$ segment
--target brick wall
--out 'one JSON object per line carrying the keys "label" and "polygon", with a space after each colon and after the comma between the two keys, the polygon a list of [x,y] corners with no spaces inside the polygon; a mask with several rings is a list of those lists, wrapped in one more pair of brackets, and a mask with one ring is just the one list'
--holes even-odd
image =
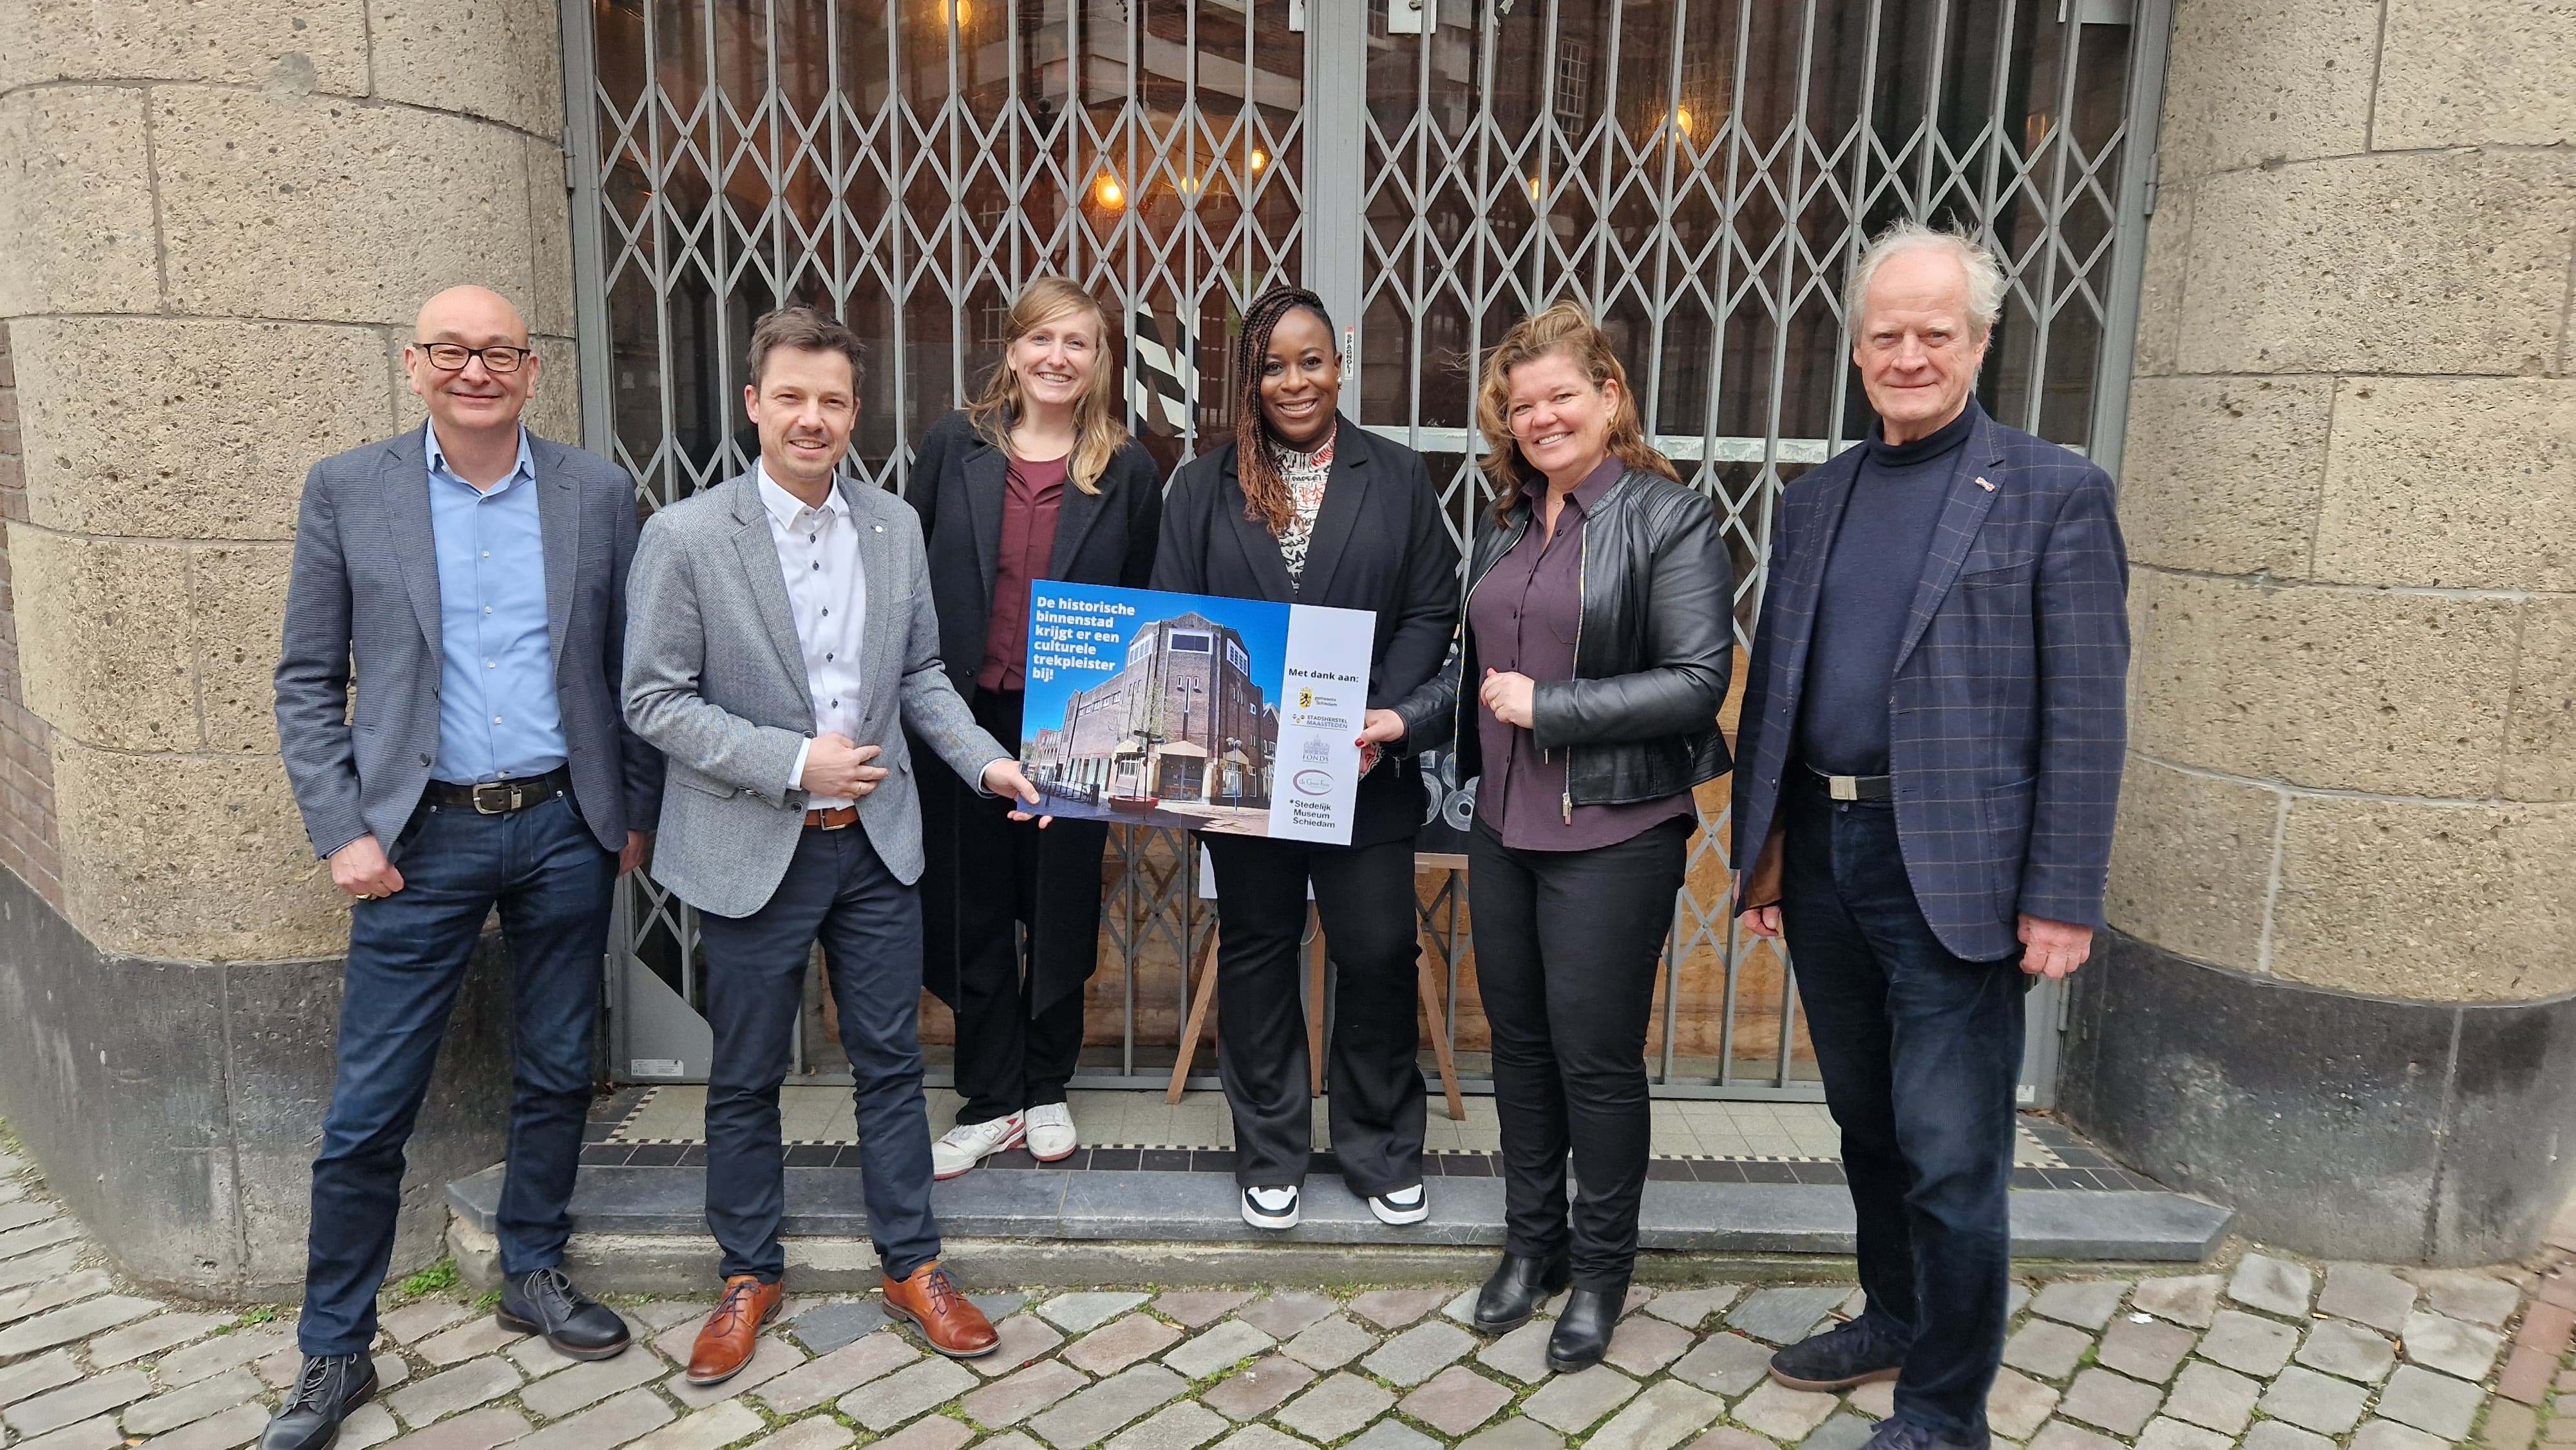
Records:
{"label": "brick wall", "polygon": [[61,905],[59,850],[47,726],[23,706],[7,535],[8,526],[27,520],[21,435],[7,323],[0,321],[0,866],[17,874],[59,909]]}

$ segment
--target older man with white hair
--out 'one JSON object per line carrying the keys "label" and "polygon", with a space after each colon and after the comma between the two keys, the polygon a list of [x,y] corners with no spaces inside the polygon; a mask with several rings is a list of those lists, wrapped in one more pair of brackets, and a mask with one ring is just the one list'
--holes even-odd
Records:
{"label": "older man with white hair", "polygon": [[1869,1443],[1884,1450],[1986,1446],[1985,1400],[2001,1360],[2009,1269],[2008,1195],[2026,988],[2079,968],[2099,927],[2124,743],[2126,562],[2107,475],[2078,454],[1991,420],[1972,397],[2005,289],[1995,258],[1966,236],[1903,222],[1874,239],[1854,264],[1845,299],[1855,364],[1878,421],[1868,437],[1789,486],[1775,523],[1768,586],[1750,663],[1734,805],[1739,909],[1749,932],[1786,937],[1854,1199],[1864,1314],[1776,1354],[1770,1373],[1790,1388],[1828,1391],[1894,1378],[1894,1410]]}

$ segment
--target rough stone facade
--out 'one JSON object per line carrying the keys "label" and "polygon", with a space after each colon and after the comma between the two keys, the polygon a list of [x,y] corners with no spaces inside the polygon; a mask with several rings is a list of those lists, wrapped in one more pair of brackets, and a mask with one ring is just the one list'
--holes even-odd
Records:
{"label": "rough stone facade", "polygon": [[[0,0],[0,367],[0,509],[6,512],[7,654],[0,658],[0,860],[58,920],[11,913],[21,1010],[0,1015],[0,1105],[115,1250],[144,1276],[177,1283],[289,1284],[301,1275],[301,1172],[328,1088],[345,909],[309,852],[279,760],[269,696],[300,484],[314,459],[420,422],[397,365],[416,307],[432,290],[468,280],[498,287],[530,315],[545,371],[530,424],[549,437],[578,440],[558,12],[552,0],[506,0],[462,9],[430,0],[279,0],[178,7]],[[495,1074],[501,1024],[472,993],[413,1160],[423,1187],[495,1151],[499,1104],[467,1079]],[[407,1250],[430,1251],[436,1195],[424,1191]],[[177,1092],[178,1063],[202,1074]]]}
{"label": "rough stone facade", "polygon": [[2529,1247],[2571,1172],[2533,1131],[2576,1091],[2576,558],[2576,110],[2562,68],[2576,35],[2576,7],[2477,0],[2177,0],[2121,488],[2133,563],[2132,743],[2110,885],[2111,971],[2081,983],[2065,1098],[2071,1112],[2147,1171],[2239,1205],[2248,1231],[2317,1252],[2438,1260],[2493,1258]]}
{"label": "rough stone facade", "polygon": [[2561,67],[2576,38],[2576,10],[2491,0],[2183,0],[2177,4],[2124,476],[2123,514],[2135,562],[2133,743],[2112,885],[2113,924],[2170,952],[2245,973],[2412,1001],[2533,1001],[2576,986],[2576,606],[2576,346],[2568,325],[2576,231],[2576,112]]}
{"label": "rough stone facade", "polygon": [[0,864],[30,886],[41,899],[58,909],[61,904],[60,868],[49,732],[43,720],[25,708],[7,531],[27,520],[22,434],[15,371],[6,321],[0,321]]}

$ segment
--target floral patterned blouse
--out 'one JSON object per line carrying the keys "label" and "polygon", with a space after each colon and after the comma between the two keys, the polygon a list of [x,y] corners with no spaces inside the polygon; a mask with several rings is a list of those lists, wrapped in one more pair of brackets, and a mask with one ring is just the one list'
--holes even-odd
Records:
{"label": "floral patterned blouse", "polygon": [[1284,448],[1276,449],[1274,455],[1290,493],[1295,514],[1289,526],[1278,535],[1278,544],[1291,581],[1301,585],[1314,523],[1322,502],[1334,454],[1334,439],[1330,436],[1311,454]]}

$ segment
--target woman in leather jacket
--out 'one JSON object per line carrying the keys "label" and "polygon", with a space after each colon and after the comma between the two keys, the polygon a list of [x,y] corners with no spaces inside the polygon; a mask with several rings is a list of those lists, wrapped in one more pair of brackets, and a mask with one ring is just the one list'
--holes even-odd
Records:
{"label": "woman in leather jacket", "polygon": [[[1557,1288],[1573,1288],[1547,1347],[1551,1367],[1573,1372],[1604,1357],[1631,1276],[1651,1129],[1643,1049],[1660,954],[1698,816],[1691,789],[1729,768],[1715,717],[1730,680],[1732,576],[1714,508],[1647,444],[1625,374],[1605,335],[1582,308],[1568,301],[1516,324],[1486,362],[1477,408],[1496,503],[1474,547],[1460,629],[1442,673],[1390,709],[1367,712],[1362,748],[1417,752],[1455,739],[1461,777],[1479,778],[1468,878],[1480,988],[1489,1023],[1506,1180],[1506,1252],[1477,1299],[1473,1323],[1487,1334],[1511,1331]],[[1564,1179],[1570,1150],[1579,1187],[1569,1215]]]}

